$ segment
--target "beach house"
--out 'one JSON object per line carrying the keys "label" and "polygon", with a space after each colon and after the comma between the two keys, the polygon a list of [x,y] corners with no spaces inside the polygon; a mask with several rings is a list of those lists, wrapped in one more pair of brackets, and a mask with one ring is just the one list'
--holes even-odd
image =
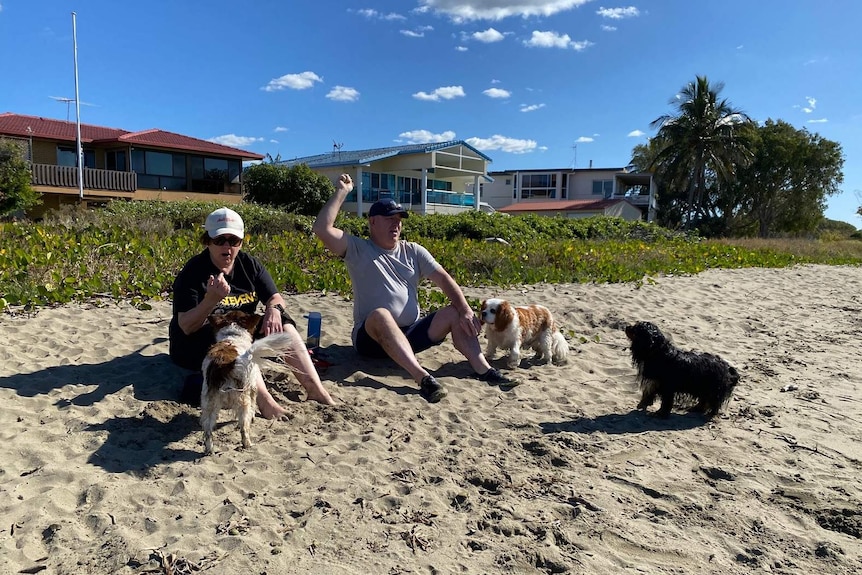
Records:
{"label": "beach house", "polygon": [[477,209],[492,210],[479,196],[482,185],[491,181],[487,172],[491,158],[461,140],[426,144],[416,144],[350,151],[343,150],[337,145],[328,153],[282,161],[289,166],[303,164],[335,181],[340,174],[349,172],[355,183],[355,190],[347,197],[342,210],[363,215],[372,203],[382,198],[393,198],[407,209],[420,214],[435,213],[455,213]]}
{"label": "beach house", "polygon": [[558,215],[570,218],[581,218],[599,215],[621,217],[628,220],[639,220],[654,221],[656,213],[656,185],[652,174],[635,172],[625,168],[589,168],[572,169],[542,169],[499,171],[489,172],[489,181],[482,185],[481,198],[496,210],[510,214],[521,214]]}
{"label": "beach house", "polygon": [[242,162],[264,159],[262,155],[167,131],[156,129],[135,132],[86,124],[80,124],[80,137],[83,154],[83,185],[79,186],[77,154],[77,124],[73,122],[9,113],[0,113],[0,138],[19,140],[31,165],[33,189],[42,194],[42,206],[31,215],[37,216],[46,210],[68,203],[82,202],[93,205],[112,199],[215,200],[224,204],[235,204],[242,200]]}
{"label": "beach house", "polygon": [[656,212],[656,185],[651,173],[638,173],[626,168],[538,169],[488,172],[490,158],[463,140],[436,143],[416,144],[350,151],[343,150],[336,144],[331,152],[283,161],[288,166],[303,164],[334,181],[342,173],[350,173],[357,185],[341,209],[361,216],[376,199],[391,197],[411,211],[419,213],[456,213],[469,210],[496,211],[509,214],[527,213],[578,218],[600,215],[635,220],[654,221]]}

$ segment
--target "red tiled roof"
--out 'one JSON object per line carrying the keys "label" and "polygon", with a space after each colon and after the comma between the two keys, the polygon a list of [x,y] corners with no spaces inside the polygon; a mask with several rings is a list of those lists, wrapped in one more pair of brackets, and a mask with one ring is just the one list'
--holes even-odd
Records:
{"label": "red tiled roof", "polygon": [[601,211],[607,208],[625,200],[616,199],[616,200],[603,199],[599,200],[585,199],[581,200],[557,201],[522,202],[514,204],[498,209],[498,211],[507,213],[516,212],[557,211]]}
{"label": "red tiled roof", "polygon": [[[255,160],[264,159],[263,155],[183,135],[157,129],[135,132],[119,129],[85,124],[81,124],[81,140],[85,143],[97,143],[104,144],[113,142],[134,145],[148,146],[239,158],[247,160]],[[0,135],[40,138],[74,142],[76,138],[76,124],[72,122],[8,113],[0,113]]]}

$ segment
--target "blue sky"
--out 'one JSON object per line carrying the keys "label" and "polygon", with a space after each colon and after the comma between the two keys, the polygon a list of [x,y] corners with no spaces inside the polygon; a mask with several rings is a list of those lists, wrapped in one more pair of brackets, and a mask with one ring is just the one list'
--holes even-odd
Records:
{"label": "blue sky", "polygon": [[130,130],[159,128],[287,159],[331,151],[336,143],[346,150],[462,138],[492,158],[491,170],[581,167],[622,167],[628,163],[633,147],[655,134],[649,122],[673,110],[668,103],[681,87],[701,75],[725,84],[722,96],[757,120],[780,119],[842,144],[845,157],[843,193],[830,199],[826,216],[862,226],[856,211],[862,201],[862,44],[858,39],[862,2],[778,0],[666,1],[550,0],[297,0],[293,1],[153,0],[139,3],[110,0],[0,0],[0,110],[60,119],[75,119],[75,108],[54,98],[74,98],[72,11],[76,11],[81,122]]}

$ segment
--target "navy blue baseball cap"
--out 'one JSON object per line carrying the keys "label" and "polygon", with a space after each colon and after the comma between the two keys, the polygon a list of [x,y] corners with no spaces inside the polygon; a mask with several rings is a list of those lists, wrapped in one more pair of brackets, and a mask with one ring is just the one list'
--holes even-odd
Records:
{"label": "navy blue baseball cap", "polygon": [[409,217],[409,212],[403,208],[401,204],[396,203],[392,198],[386,198],[377,201],[372,205],[368,212],[368,217],[377,216],[390,216],[399,214],[406,218]]}

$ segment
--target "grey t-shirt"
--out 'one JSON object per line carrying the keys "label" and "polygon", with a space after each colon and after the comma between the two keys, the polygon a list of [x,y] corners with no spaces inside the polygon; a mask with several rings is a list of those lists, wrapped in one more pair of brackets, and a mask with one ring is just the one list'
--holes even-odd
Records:
{"label": "grey t-shirt", "polygon": [[419,282],[442,267],[425,248],[416,243],[400,240],[392,250],[382,249],[370,240],[347,234],[348,246],[344,257],[352,283],[354,298],[354,323],[352,338],[354,342],[359,327],[374,309],[384,308],[389,310],[400,327],[406,327],[416,322],[421,315],[417,297]]}

